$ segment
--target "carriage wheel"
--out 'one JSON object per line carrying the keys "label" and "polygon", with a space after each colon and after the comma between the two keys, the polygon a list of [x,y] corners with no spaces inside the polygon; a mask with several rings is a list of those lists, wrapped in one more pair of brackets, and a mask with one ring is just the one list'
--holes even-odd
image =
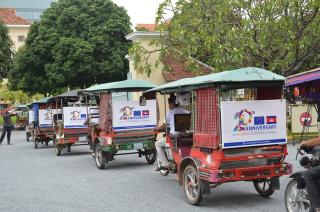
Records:
{"label": "carriage wheel", "polygon": [[53,138],[53,142],[56,155],[59,156],[61,155],[61,148],[60,148],[56,138],[55,135]]}
{"label": "carriage wheel", "polygon": [[71,152],[71,144],[69,144],[67,150],[67,152]]}
{"label": "carriage wheel", "polygon": [[200,181],[198,172],[197,172],[196,168],[192,165],[188,165],[185,170],[183,174],[183,180],[184,192],[188,203],[193,205],[197,205],[201,202],[202,198]]}
{"label": "carriage wheel", "polygon": [[37,149],[38,147],[38,140],[37,137],[36,139],[34,135],[33,140],[34,148]]}
{"label": "carriage wheel", "polygon": [[259,194],[259,195],[263,197],[267,197],[271,196],[274,192],[274,187],[271,179],[257,179],[259,180],[254,180],[253,183],[256,190]]}
{"label": "carriage wheel", "polygon": [[149,165],[150,164],[154,164],[154,162],[155,162],[157,158],[157,154],[155,149],[153,150],[145,150],[146,154],[145,152],[145,157]]}
{"label": "carriage wheel", "polygon": [[106,158],[103,153],[102,146],[100,143],[97,143],[95,147],[95,160],[97,168],[102,169],[106,168],[105,167],[106,162]]}
{"label": "carriage wheel", "polygon": [[60,149],[59,145],[55,145],[55,151],[57,156],[60,156],[61,154],[61,147]]}

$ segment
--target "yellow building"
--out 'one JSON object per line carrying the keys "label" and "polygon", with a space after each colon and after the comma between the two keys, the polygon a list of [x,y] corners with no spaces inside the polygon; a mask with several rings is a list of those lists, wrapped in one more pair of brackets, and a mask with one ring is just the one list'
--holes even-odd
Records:
{"label": "yellow building", "polygon": [[21,17],[16,15],[15,9],[11,8],[0,8],[0,21],[4,23],[7,27],[9,31],[9,35],[12,41],[14,46],[13,47],[14,52],[16,52],[24,43],[28,33],[30,27],[32,23],[29,21]]}
{"label": "yellow building", "polygon": [[[179,60],[176,58],[168,56],[161,62],[170,68],[172,72],[164,72],[164,65],[155,66],[156,61],[160,58],[160,52],[156,51],[151,54],[148,61],[154,67],[149,77],[146,73],[140,73],[136,70],[135,70],[133,58],[128,57],[129,63],[129,78],[143,80],[147,80],[152,82],[158,85],[164,84],[168,82],[178,80],[183,78],[194,77],[194,74],[186,70],[185,60]],[[126,37],[127,40],[131,40],[133,43],[138,42],[144,48],[149,51],[154,51],[158,47],[150,45],[150,41],[157,39],[161,39],[161,34],[155,31],[155,24],[137,24],[136,29],[144,31],[136,31],[129,34]],[[159,103],[160,111],[160,121],[164,121],[165,117],[164,97],[159,95],[157,98]],[[204,74],[208,74],[214,72],[213,68],[209,66],[198,61],[200,65],[201,69],[198,73]],[[138,95],[132,97],[136,100],[138,99]]]}

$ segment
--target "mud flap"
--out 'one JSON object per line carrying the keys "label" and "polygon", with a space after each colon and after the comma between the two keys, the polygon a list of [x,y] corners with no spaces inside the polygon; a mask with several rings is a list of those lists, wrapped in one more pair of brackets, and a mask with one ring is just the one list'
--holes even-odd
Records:
{"label": "mud flap", "polygon": [[271,179],[271,185],[272,185],[274,190],[280,190],[280,182],[279,177],[275,177]]}
{"label": "mud flap", "polygon": [[200,180],[201,191],[202,195],[210,195],[211,191],[210,193],[210,186],[208,182],[203,180]]}

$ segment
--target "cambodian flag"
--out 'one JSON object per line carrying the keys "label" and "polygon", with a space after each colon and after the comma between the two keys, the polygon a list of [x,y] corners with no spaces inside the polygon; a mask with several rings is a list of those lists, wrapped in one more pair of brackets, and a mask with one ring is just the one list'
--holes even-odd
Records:
{"label": "cambodian flag", "polygon": [[254,117],[254,125],[263,125],[265,122],[264,116],[260,116],[258,117]]}
{"label": "cambodian flag", "polygon": [[143,116],[145,116],[149,115],[149,110],[143,110],[142,113]]}
{"label": "cambodian flag", "polygon": [[276,124],[277,122],[277,117],[275,116],[267,116],[266,119],[267,124]]}
{"label": "cambodian flag", "polygon": [[141,116],[141,111],[134,111],[134,116]]}

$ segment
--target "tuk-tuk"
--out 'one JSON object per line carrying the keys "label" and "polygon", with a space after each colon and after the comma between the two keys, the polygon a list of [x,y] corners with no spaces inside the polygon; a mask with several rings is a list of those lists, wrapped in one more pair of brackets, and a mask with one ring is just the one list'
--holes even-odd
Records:
{"label": "tuk-tuk", "polygon": [[[149,164],[153,164],[156,159],[156,153],[154,144],[157,133],[154,130],[158,120],[158,111],[156,98],[153,94],[149,96],[144,103],[137,100],[133,100],[133,94],[147,90],[155,87],[156,85],[147,81],[141,80],[130,80],[121,81],[96,85],[86,89],[85,92],[95,96],[97,100],[99,108],[98,123],[92,119],[98,117],[93,115],[97,109],[93,108],[89,115],[89,123],[90,135],[88,142],[93,150],[93,155],[95,159],[96,165],[99,169],[104,169],[106,164],[114,159],[115,155],[137,154],[141,157],[144,156]],[[116,97],[119,92],[123,94],[122,98]]]}
{"label": "tuk-tuk", "polygon": [[27,105],[27,107],[28,112],[27,113],[27,123],[28,121],[26,128],[26,138],[27,142],[29,142],[31,137],[33,137],[33,131],[35,123],[34,120],[34,116],[33,111],[32,104],[33,103]]}
{"label": "tuk-tuk", "polygon": [[49,142],[53,137],[53,115],[52,111],[51,106],[48,102],[49,98],[51,97],[46,97],[30,104],[31,110],[32,108],[32,113],[30,113],[33,117],[33,125],[32,129],[33,131],[32,133],[34,149],[35,147],[37,150],[39,143],[43,144],[44,142],[47,147]]}
{"label": "tuk-tuk", "polygon": [[267,197],[273,194],[275,190],[280,188],[279,177],[283,175],[289,175],[292,171],[292,165],[284,162],[287,152],[286,115],[286,101],[283,97],[283,89],[285,78],[276,74],[260,68],[249,67],[240,69],[180,80],[165,84],[145,92],[147,94],[158,92],[164,95],[176,95],[176,104],[189,110],[191,114],[174,114],[175,133],[171,135],[168,129],[166,133],[166,144],[163,148],[170,166],[160,168],[160,173],[165,176],[169,173],[176,173],[179,177],[179,182],[183,187],[187,202],[194,205],[200,204],[203,195],[210,193],[210,189],[227,182],[246,181],[252,181],[257,192],[263,197]]}
{"label": "tuk-tuk", "polygon": [[56,155],[59,156],[61,155],[61,151],[65,149],[69,152],[71,151],[71,146],[76,145],[87,145],[87,136],[89,132],[88,127],[86,123],[87,119],[87,108],[85,104],[84,99],[80,91],[74,90],[76,91],[69,91],[57,96],[53,97],[48,101],[52,103],[53,110],[52,108],[54,127],[54,131],[53,142],[55,149]]}
{"label": "tuk-tuk", "polygon": [[25,128],[26,127],[28,123],[27,116],[28,109],[27,105],[16,105],[14,109],[10,110],[9,113],[16,116],[16,126],[21,128]]}

